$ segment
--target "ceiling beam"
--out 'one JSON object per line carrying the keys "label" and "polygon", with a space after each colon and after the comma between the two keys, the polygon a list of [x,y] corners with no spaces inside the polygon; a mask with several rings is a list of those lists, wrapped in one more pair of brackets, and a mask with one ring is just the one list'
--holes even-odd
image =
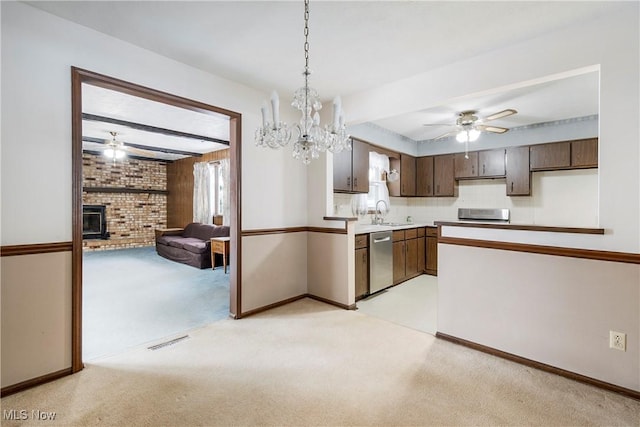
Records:
{"label": "ceiling beam", "polygon": [[[126,158],[137,160],[151,161],[155,162],[168,163],[174,163],[174,160],[161,159],[152,157],[133,155],[129,153],[128,152]],[[83,149],[83,153],[94,154],[92,155],[101,156],[105,153],[99,151],[85,149]]]}
{"label": "ceiling beam", "polygon": [[82,118],[83,120],[100,122],[118,125],[138,130],[172,136],[187,138],[222,144],[229,146],[229,141],[211,137],[183,132],[170,129],[163,128],[137,123],[108,117],[85,113],[82,113]]}
{"label": "ceiling beam", "polygon": [[[192,157],[202,157],[202,153],[191,152],[173,149],[168,148],[154,147],[138,144],[128,142],[124,142],[120,141],[126,146],[143,150],[153,152],[160,152],[170,154],[174,154],[187,156]],[[83,136],[82,140],[86,142],[105,144],[109,142],[109,140],[102,139],[93,137]]]}

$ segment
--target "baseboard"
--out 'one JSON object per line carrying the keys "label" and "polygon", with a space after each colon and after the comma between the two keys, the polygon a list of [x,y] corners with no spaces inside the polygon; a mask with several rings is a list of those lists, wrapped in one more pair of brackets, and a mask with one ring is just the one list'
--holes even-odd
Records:
{"label": "baseboard", "polygon": [[308,298],[312,299],[328,304],[347,310],[354,310],[357,308],[355,303],[351,305],[344,304],[321,297],[307,293],[293,297],[270,304],[254,309],[244,312],[239,316],[237,316],[234,318],[239,319],[272,309],[278,307],[297,301],[301,299]]}
{"label": "baseboard", "polygon": [[249,316],[272,309],[278,307],[294,302],[307,297],[307,294],[302,294],[300,295],[283,300],[254,309],[244,312],[242,312],[240,316],[236,316],[235,319],[240,319]]}
{"label": "baseboard", "polygon": [[435,337],[463,346],[524,365],[540,370],[551,373],[576,381],[630,397],[640,401],[640,392],[579,374],[549,365],[519,356],[490,347],[443,333],[437,332]]}
{"label": "baseboard", "polygon": [[33,387],[47,383],[72,374],[73,372],[72,367],[68,368],[51,373],[28,380],[12,385],[4,387],[0,390],[0,397],[5,397]]}
{"label": "baseboard", "polygon": [[306,297],[325,303],[347,310],[354,310],[357,308],[355,303],[350,305],[343,304],[338,302],[321,297],[314,295],[310,294],[306,294]]}

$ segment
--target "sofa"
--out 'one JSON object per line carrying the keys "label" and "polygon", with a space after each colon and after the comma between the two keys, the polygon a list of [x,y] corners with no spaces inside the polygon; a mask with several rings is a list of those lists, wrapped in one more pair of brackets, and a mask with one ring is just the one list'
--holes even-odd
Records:
{"label": "sofa", "polygon": [[156,250],[159,255],[165,258],[192,266],[202,269],[212,267],[211,258],[210,239],[214,237],[230,237],[229,226],[221,226],[198,223],[191,223],[183,228],[158,229],[155,236]]}

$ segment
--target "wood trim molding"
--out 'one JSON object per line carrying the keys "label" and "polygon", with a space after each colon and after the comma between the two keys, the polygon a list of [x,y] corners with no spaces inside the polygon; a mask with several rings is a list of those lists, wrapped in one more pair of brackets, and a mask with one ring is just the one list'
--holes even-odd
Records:
{"label": "wood trim molding", "polygon": [[437,221],[433,223],[438,226],[451,226],[462,227],[481,228],[500,229],[517,230],[564,233],[593,234],[604,235],[606,231],[602,228],[591,228],[569,227],[540,226],[534,225],[523,225],[498,223],[494,224],[488,223],[451,222],[442,221]]}
{"label": "wood trim molding", "polygon": [[306,297],[325,303],[331,305],[347,310],[356,310],[357,307],[355,303],[350,305],[343,304],[338,302],[321,297],[311,294],[306,294]]}
{"label": "wood trim molding", "polygon": [[253,315],[275,308],[306,298],[308,294],[303,294],[283,300],[270,304],[254,309],[244,312],[243,312],[241,316],[242,318]]}
{"label": "wood trim molding", "polygon": [[294,227],[278,228],[264,229],[242,230],[242,237],[248,237],[264,235],[283,234],[289,233],[308,232],[328,233],[333,234],[347,234],[347,229],[326,228],[320,227],[300,226],[302,227]]}
{"label": "wood trim molding", "polygon": [[61,378],[73,374],[73,368],[67,368],[62,370],[61,370],[31,379],[12,385],[4,387],[0,390],[0,397],[5,397],[33,387],[47,383]]}
{"label": "wood trim molding", "polygon": [[561,376],[576,381],[617,393],[630,397],[640,401],[640,392],[579,374],[536,361],[519,356],[490,347],[436,331],[436,337],[441,339],[501,358],[540,370]]}
{"label": "wood trim molding", "polygon": [[307,293],[300,295],[283,300],[241,313],[243,318],[249,316],[253,315],[275,308],[306,298],[314,299],[314,300],[338,307],[339,308],[347,310],[353,310],[357,309],[356,304],[347,305],[317,296]]}
{"label": "wood trim molding", "polygon": [[359,219],[356,217],[338,217],[326,216],[322,219],[329,221],[345,221],[347,222],[352,221],[356,221]]}
{"label": "wood trim molding", "polygon": [[83,187],[83,192],[92,193],[123,193],[146,194],[157,194],[164,195],[168,194],[168,190],[144,189],[131,188],[123,187]]}
{"label": "wood trim molding", "polygon": [[307,231],[310,232],[320,233],[335,234],[341,234],[346,235],[348,234],[346,229],[329,228],[321,227],[307,227]]}
{"label": "wood trim molding", "polygon": [[72,251],[73,247],[72,242],[56,242],[54,243],[28,244],[20,245],[9,245],[0,247],[0,256],[4,257],[7,256],[12,256],[27,255],[60,252],[65,252]]}
{"label": "wood trim molding", "polygon": [[632,253],[604,251],[587,249],[537,245],[509,242],[480,240],[452,237],[440,236],[438,238],[438,244],[445,244],[494,249],[521,252],[586,259],[615,262],[636,264],[640,264],[640,254]]}

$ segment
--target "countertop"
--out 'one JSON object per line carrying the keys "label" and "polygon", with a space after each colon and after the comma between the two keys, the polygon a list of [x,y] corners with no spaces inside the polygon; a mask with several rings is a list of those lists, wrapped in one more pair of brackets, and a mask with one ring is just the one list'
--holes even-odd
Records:
{"label": "countertop", "polygon": [[584,234],[604,234],[605,230],[601,228],[571,227],[522,224],[498,222],[466,221],[450,221],[428,220],[422,220],[411,223],[401,223],[397,225],[382,225],[360,224],[356,224],[356,234],[366,234],[374,232],[400,230],[423,227],[451,226],[481,228],[487,228],[509,230],[539,231]]}
{"label": "countertop", "polygon": [[412,223],[401,223],[398,225],[382,225],[364,224],[360,224],[356,225],[356,234],[365,234],[369,233],[385,231],[402,230],[421,227],[434,227],[434,221],[417,221]]}

